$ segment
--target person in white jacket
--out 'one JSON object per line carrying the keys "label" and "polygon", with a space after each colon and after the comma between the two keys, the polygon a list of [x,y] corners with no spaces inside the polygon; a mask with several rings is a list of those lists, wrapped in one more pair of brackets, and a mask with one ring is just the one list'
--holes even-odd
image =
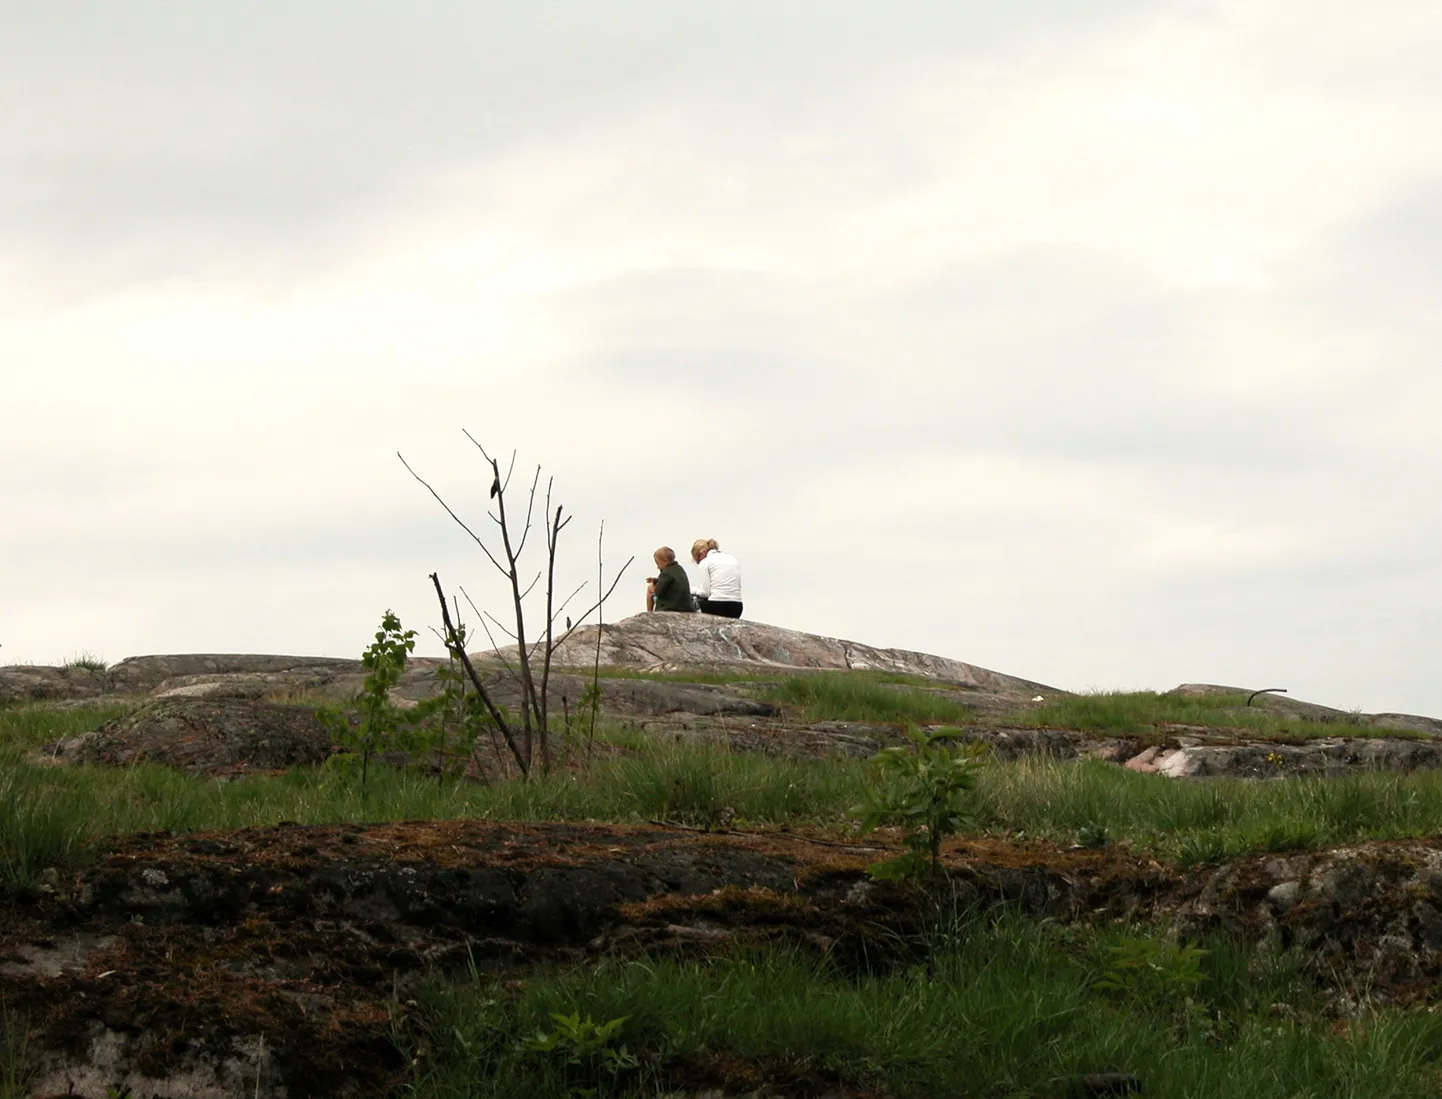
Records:
{"label": "person in white jacket", "polygon": [[700,579],[694,591],[701,612],[731,618],[740,618],[743,610],[740,570],[736,557],[721,551],[715,539],[700,539],[693,544],[691,554],[700,574]]}

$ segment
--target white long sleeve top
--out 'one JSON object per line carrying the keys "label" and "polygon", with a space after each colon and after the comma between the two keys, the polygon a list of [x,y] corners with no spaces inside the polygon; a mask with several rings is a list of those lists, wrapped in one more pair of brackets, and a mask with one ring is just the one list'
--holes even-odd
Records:
{"label": "white long sleeve top", "polygon": [[699,581],[694,594],[719,601],[742,602],[742,594],[739,564],[733,555],[713,549],[698,563]]}

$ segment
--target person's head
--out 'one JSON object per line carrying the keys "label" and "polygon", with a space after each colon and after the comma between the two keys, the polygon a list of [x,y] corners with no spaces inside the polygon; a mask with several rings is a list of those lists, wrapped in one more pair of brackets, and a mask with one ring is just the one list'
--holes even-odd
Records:
{"label": "person's head", "polygon": [[699,539],[693,543],[691,550],[691,555],[694,561],[698,563],[705,558],[710,551],[720,549],[715,539]]}
{"label": "person's head", "polygon": [[667,546],[662,546],[655,551],[653,558],[658,568],[664,568],[675,562],[676,558],[674,550]]}

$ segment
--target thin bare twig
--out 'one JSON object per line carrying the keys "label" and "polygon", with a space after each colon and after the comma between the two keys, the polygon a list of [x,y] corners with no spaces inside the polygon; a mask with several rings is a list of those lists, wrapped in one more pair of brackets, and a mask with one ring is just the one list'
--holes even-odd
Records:
{"label": "thin bare twig", "polygon": [[487,611],[483,613],[483,619],[488,619],[503,633],[513,641],[517,640],[515,634],[503,623],[494,615]]}
{"label": "thin bare twig", "polygon": [[523,756],[509,726],[480,679],[452,623],[448,606],[437,573],[431,573],[430,577],[435,587],[441,607],[444,627],[449,640],[447,645],[461,662],[476,691],[497,727],[502,732],[523,775],[529,776],[529,758]]}
{"label": "thin bare twig", "polygon": [[401,460],[404,467],[441,505],[447,513],[478,545],[498,570],[506,571],[492,554],[481,538],[458,516],[428,482],[415,473],[400,453],[396,456]]}

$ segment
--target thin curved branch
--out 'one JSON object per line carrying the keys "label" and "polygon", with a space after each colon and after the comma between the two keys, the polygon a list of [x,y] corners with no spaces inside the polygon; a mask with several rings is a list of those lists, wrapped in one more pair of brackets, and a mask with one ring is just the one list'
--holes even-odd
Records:
{"label": "thin curved branch", "polygon": [[492,564],[504,573],[504,569],[493,555],[484,542],[454,511],[427,481],[420,477],[405,460],[402,454],[398,451],[397,456],[411,476],[423,486],[443,508],[446,512],[475,542],[483,551],[490,560]]}

